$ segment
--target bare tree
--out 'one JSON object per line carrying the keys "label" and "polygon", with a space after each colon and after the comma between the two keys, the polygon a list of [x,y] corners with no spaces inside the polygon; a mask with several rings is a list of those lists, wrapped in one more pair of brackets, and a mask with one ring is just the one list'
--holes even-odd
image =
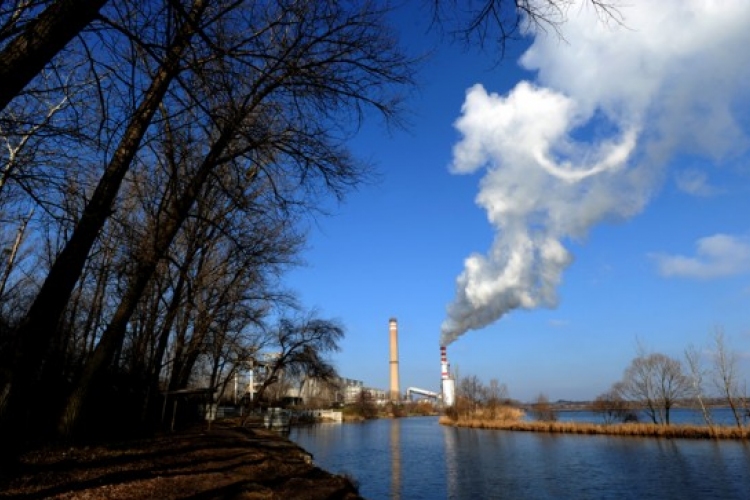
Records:
{"label": "bare tree", "polygon": [[[431,0],[435,22],[447,29],[467,45],[476,45],[482,48],[492,47],[497,49],[500,57],[504,56],[508,41],[519,38],[531,32],[538,31],[544,32],[552,31],[560,37],[560,26],[566,22],[569,9],[575,5],[575,0],[484,0],[473,2],[464,2],[457,0]],[[618,1],[598,0],[586,0],[603,20],[615,22],[619,24],[623,22],[623,17],[617,6]]]}
{"label": "bare tree", "polygon": [[552,422],[557,421],[557,413],[545,393],[540,393],[537,397],[535,401],[531,406],[531,413],[535,420]]}
{"label": "bare tree", "polygon": [[708,371],[704,368],[701,353],[696,347],[691,345],[685,351],[685,358],[687,363],[689,376],[691,383],[693,396],[700,408],[704,421],[711,431],[713,431],[713,421],[710,410],[706,407],[704,394],[705,388],[705,378]]}
{"label": "bare tree", "polygon": [[461,406],[465,415],[469,415],[476,414],[482,404],[485,393],[485,387],[481,380],[475,375],[469,375],[460,378],[457,385],[457,398],[461,399]]}
{"label": "bare tree", "polygon": [[622,380],[618,387],[623,398],[644,405],[644,411],[655,424],[670,424],[670,410],[679,400],[689,397],[692,393],[692,381],[684,375],[679,360],[657,353],[646,354],[644,349],[639,346],[639,355],[634,359],[626,370]]}
{"label": "bare tree", "polygon": [[509,393],[506,384],[502,383],[502,384],[496,379],[491,379],[485,390],[484,396],[484,400],[486,408],[489,413],[489,417],[493,419],[496,417],[498,409],[501,405],[508,404],[509,398]]}
{"label": "bare tree", "polygon": [[268,333],[267,348],[274,353],[268,360],[266,374],[257,391],[257,399],[261,401],[267,388],[281,380],[284,374],[294,378],[303,375],[310,379],[324,381],[333,380],[336,376],[336,372],[333,366],[325,359],[326,354],[339,350],[339,341],[343,338],[344,330],[336,321],[319,319],[312,312],[294,319],[282,318]]}
{"label": "bare tree", "polygon": [[637,419],[627,403],[622,398],[621,391],[616,387],[597,396],[591,404],[591,411],[602,416],[605,424],[610,424],[616,422],[622,422]]}
{"label": "bare tree", "polygon": [[0,137],[3,143],[0,159],[0,195],[10,180],[15,180],[21,184],[23,188],[30,189],[29,180],[34,176],[29,172],[25,172],[24,167],[37,161],[46,138],[44,133],[52,129],[52,133],[62,135],[62,129],[52,127],[55,116],[63,110],[69,102],[66,93],[70,88],[62,88],[62,96],[56,96],[59,100],[55,102],[42,102],[38,99],[30,99],[23,103],[23,113],[9,112],[0,122]]}
{"label": "bare tree", "polygon": [[[315,188],[315,182],[322,180],[326,189],[339,194],[359,180],[362,166],[342,150],[329,125],[335,107],[329,111],[322,108],[328,103],[359,114],[364,106],[372,106],[387,116],[394,112],[394,103],[372,94],[371,84],[378,81],[405,82],[403,60],[388,41],[381,40],[373,30],[380,15],[368,10],[350,12],[315,3],[289,5],[268,13],[271,32],[279,22],[297,24],[299,29],[293,32],[280,31],[277,38],[243,41],[254,48],[260,42],[266,53],[260,61],[249,61],[239,56],[230,56],[206,72],[198,72],[189,92],[203,97],[205,105],[195,109],[209,113],[205,116],[208,150],[196,168],[165,206],[154,244],[138,256],[135,271],[118,309],[114,315],[65,410],[61,430],[68,433],[95,376],[108,365],[124,337],[128,321],[159,261],[167,251],[208,179],[220,169],[237,165],[248,183],[253,184],[257,178],[266,179],[283,203],[295,202],[290,196],[301,186],[302,191]],[[237,57],[243,64],[253,62],[261,67],[249,75],[240,74],[227,82],[227,66],[234,62],[231,57]],[[353,54],[357,54],[358,64],[351,65]],[[269,50],[277,54],[269,63]],[[322,61],[319,55],[321,50],[328,55]]]}
{"label": "bare tree", "polygon": [[[0,9],[0,24],[0,46],[0,111],[4,110],[10,101],[19,94],[28,83],[76,36],[95,19],[101,9],[109,0],[54,0],[40,13],[36,2],[17,2],[15,7],[8,10]],[[10,39],[4,45],[4,39]]]}
{"label": "bare tree", "polygon": [[[103,174],[82,197],[86,204],[69,224],[70,230],[55,232],[60,245],[49,245],[50,270],[18,331],[17,343],[0,377],[0,416],[4,430],[23,425],[34,412],[29,398],[40,379],[38,371],[57,342],[58,325],[82,316],[89,281],[81,281],[97,241],[123,207],[120,190],[136,166],[156,169],[173,164],[188,165],[161,185],[161,196],[155,196],[153,227],[130,225],[133,236],[154,234],[150,247],[137,248],[116,275],[116,306],[96,315],[106,327],[93,337],[97,343],[75,380],[75,387],[62,420],[72,422],[93,381],[111,367],[120,367],[123,353],[135,361],[139,352],[154,352],[154,361],[162,358],[169,340],[170,321],[176,321],[175,331],[191,324],[192,318],[180,313],[181,286],[149,286],[206,184],[211,178],[246,179],[253,182],[226,182],[226,187],[264,185],[291,215],[315,207],[320,193],[340,196],[363,179],[368,167],[351,156],[345,143],[370,108],[388,119],[394,118],[401,98],[393,88],[409,83],[409,66],[383,23],[384,12],[372,6],[340,5],[336,2],[277,2],[261,6],[254,2],[195,2],[117,3],[100,19],[111,35],[92,54],[107,53],[97,68],[109,63],[114,74],[110,87],[97,83],[96,89],[105,117],[97,130],[99,158],[105,158]],[[130,331],[132,317],[146,295],[152,312],[144,314]],[[184,146],[171,148],[170,134],[182,137]],[[158,362],[148,362],[151,381],[160,370]],[[156,333],[157,318],[166,308],[170,311]],[[180,292],[160,303],[157,297],[172,290]],[[245,202],[245,192],[232,195],[239,206]],[[116,72],[119,64],[131,70]],[[91,49],[82,36],[83,50]]]}
{"label": "bare tree", "polygon": [[747,403],[744,398],[739,386],[738,359],[737,354],[730,349],[727,343],[724,333],[723,328],[717,327],[712,335],[713,353],[713,366],[712,381],[714,385],[731,409],[735,421],[738,428],[743,429],[743,412],[747,411]]}
{"label": "bare tree", "polygon": [[32,208],[29,214],[19,222],[15,237],[10,247],[4,248],[0,255],[5,261],[1,264],[5,267],[0,274],[0,300],[2,300],[11,274],[16,267],[20,249],[23,242],[27,235],[27,226],[30,220],[33,216],[34,209]]}

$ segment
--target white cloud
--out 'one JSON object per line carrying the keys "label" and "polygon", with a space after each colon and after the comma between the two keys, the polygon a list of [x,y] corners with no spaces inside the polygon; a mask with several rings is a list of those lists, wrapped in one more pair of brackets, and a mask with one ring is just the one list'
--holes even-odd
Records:
{"label": "white cloud", "polygon": [[669,277],[681,277],[707,279],[736,275],[750,272],[750,239],[723,234],[718,234],[699,239],[696,244],[696,255],[692,257],[680,255],[652,254],[651,257],[656,261],[660,274]]}
{"label": "white cloud", "polygon": [[[504,96],[476,85],[469,89],[456,127],[463,137],[454,148],[453,173],[484,172],[476,202],[485,209],[498,235],[486,255],[474,254],[466,258],[464,270],[456,281],[456,295],[442,328],[441,343],[448,344],[468,330],[482,328],[516,308],[554,307],[557,302],[556,289],[572,257],[562,243],[569,238],[583,238],[593,226],[606,220],[627,218],[641,211],[665,177],[665,168],[674,153],[699,156],[704,164],[734,159],[747,152],[750,142],[746,126],[750,93],[750,66],[747,62],[747,49],[750,45],[750,2],[743,0],[630,0],[619,7],[625,24],[603,23],[587,1],[568,9],[569,19],[561,26],[563,42],[553,34],[539,34],[521,60],[522,66],[537,73],[535,82],[522,82]],[[717,239],[706,242],[697,258],[657,256],[672,273],[713,275],[732,272],[743,265],[743,241]],[[695,174],[683,184],[697,193],[708,190],[708,180]]]}
{"label": "white cloud", "polygon": [[691,168],[676,172],[674,176],[675,182],[678,188],[682,191],[693,196],[704,197],[708,197],[720,194],[721,190],[710,184],[706,173],[697,169]]}

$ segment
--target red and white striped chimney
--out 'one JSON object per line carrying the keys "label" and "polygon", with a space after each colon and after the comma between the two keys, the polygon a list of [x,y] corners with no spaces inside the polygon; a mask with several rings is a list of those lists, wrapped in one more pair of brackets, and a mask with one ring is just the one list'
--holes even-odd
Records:
{"label": "red and white striped chimney", "polygon": [[441,388],[443,400],[443,404],[448,407],[452,406],[455,401],[455,382],[450,375],[450,370],[447,358],[446,346],[440,346],[441,354]]}
{"label": "red and white striped chimney", "polygon": [[449,372],[447,358],[447,350],[445,346],[440,346],[441,360],[441,380],[445,380],[449,378]]}

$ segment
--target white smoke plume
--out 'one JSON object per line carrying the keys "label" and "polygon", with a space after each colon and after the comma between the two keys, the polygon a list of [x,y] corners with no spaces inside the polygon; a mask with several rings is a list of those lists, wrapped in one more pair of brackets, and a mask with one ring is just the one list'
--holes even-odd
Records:
{"label": "white smoke plume", "polygon": [[524,67],[537,72],[535,82],[522,82],[506,95],[493,94],[478,84],[468,90],[460,118],[454,124],[463,137],[454,148],[453,173],[485,172],[476,201],[486,212],[497,234],[487,255],[470,255],[456,283],[456,299],[447,307],[448,317],[443,323],[440,344],[447,345],[469,330],[483,328],[515,308],[556,307],[556,289],[573,258],[563,243],[585,237],[590,228],[603,221],[627,218],[641,211],[659,185],[675,153],[699,155],[713,163],[730,159],[748,150],[747,117],[750,85],[750,2],[743,0],[628,0],[619,7],[624,23],[605,22],[586,1],[571,7],[560,37],[539,34],[520,61]]}

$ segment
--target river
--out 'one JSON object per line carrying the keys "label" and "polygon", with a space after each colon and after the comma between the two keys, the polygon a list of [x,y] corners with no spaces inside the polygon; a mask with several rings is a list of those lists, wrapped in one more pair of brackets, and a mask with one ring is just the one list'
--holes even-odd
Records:
{"label": "river", "polygon": [[383,419],[347,424],[321,424],[291,429],[291,439],[313,454],[316,465],[330,472],[348,475],[359,483],[361,495],[371,500],[390,499],[619,499],[750,499],[750,442],[600,436],[562,435],[446,427],[439,425],[437,417],[415,417],[400,419]]}

